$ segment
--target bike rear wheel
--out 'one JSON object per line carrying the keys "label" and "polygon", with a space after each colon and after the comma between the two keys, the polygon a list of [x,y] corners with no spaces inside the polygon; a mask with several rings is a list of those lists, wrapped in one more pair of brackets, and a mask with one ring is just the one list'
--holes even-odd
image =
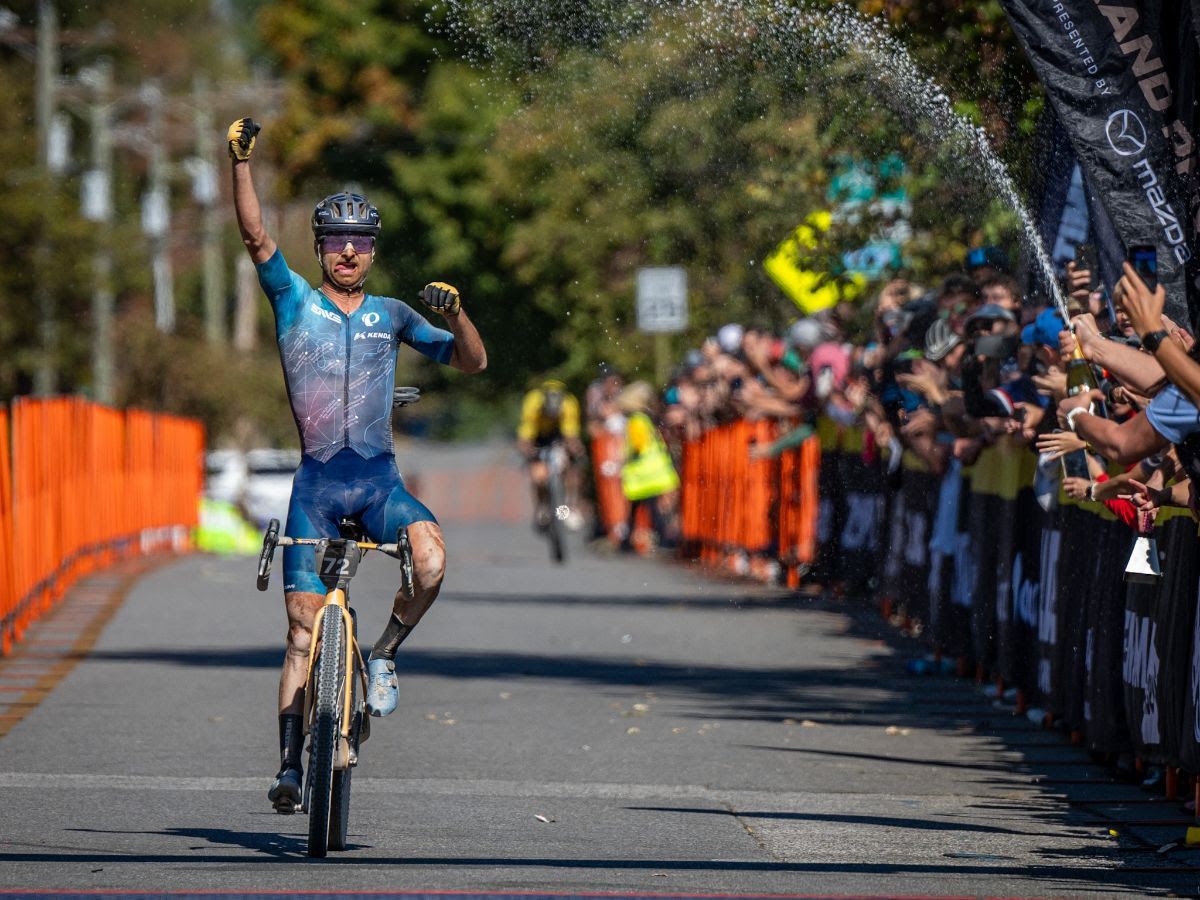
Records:
{"label": "bike rear wheel", "polygon": [[[322,619],[319,650],[312,687],[315,691],[310,742],[308,807],[309,821],[308,856],[324,858],[330,845],[331,813],[335,763],[340,735],[347,638],[340,609],[328,608]],[[345,793],[348,803],[348,789]]]}

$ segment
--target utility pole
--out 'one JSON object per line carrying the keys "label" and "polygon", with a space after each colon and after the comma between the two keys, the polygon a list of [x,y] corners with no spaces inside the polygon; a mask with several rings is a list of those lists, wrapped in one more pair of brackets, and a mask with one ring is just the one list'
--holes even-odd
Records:
{"label": "utility pole", "polygon": [[173,291],[173,274],[170,252],[170,207],[168,162],[166,154],[163,118],[164,95],[157,81],[150,81],[142,89],[148,115],[149,188],[143,199],[142,222],[144,231],[151,240],[156,325],[163,333],[172,333],[175,328],[175,307]]}
{"label": "utility pole", "polygon": [[91,90],[89,113],[91,137],[91,168],[84,176],[82,210],[84,217],[100,225],[94,261],[94,280],[92,302],[92,363],[95,400],[111,406],[115,400],[115,371],[113,347],[115,296],[113,286],[112,224],[113,220],[112,185],[113,178],[112,89],[112,61],[107,57],[101,57],[94,65],[80,74],[80,78]]}
{"label": "utility pole", "polygon": [[208,79],[202,74],[195,78],[193,86],[194,122],[196,142],[193,181],[193,196],[201,207],[203,291],[206,339],[211,343],[223,343],[226,339],[226,306],[224,266],[221,250],[221,223],[217,209],[218,194],[211,108],[211,94]]}
{"label": "utility pole", "polygon": [[246,352],[254,350],[257,345],[257,317],[259,298],[259,288],[254,265],[246,253],[241,253],[237,258],[235,266],[235,306],[233,344],[236,350]]}
{"label": "utility pole", "polygon": [[[36,63],[35,104],[38,146],[38,168],[44,178],[50,179],[50,134],[55,112],[55,89],[60,69],[58,23],[56,10],[51,0],[39,0],[36,45]],[[35,248],[36,289],[38,293],[40,354],[34,374],[34,393],[40,396],[54,394],[58,387],[58,358],[59,336],[57,303],[50,270],[52,249],[46,233],[49,227],[49,216],[43,213]]]}

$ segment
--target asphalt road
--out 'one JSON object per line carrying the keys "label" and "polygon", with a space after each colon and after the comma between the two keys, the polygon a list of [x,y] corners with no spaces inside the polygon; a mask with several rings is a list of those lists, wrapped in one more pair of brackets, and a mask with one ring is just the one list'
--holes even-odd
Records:
{"label": "asphalt road", "polygon": [[[170,890],[439,890],[906,895],[1112,896],[1196,892],[1195,856],[1155,855],[1146,843],[1109,835],[1102,801],[1136,810],[1137,789],[1108,784],[1079,751],[989,705],[972,686],[951,678],[905,676],[904,657],[871,616],[831,602],[803,601],[780,591],[714,580],[682,565],[577,552],[567,567],[554,567],[525,525],[448,524],[450,571],[443,596],[403,649],[400,709],[377,725],[355,776],[350,850],[320,861],[304,857],[306,819],[273,815],[264,793],[277,765],[275,691],[284,628],[281,594],[254,591],[252,559],[180,558],[140,579],[86,660],[0,741],[0,888]],[[353,586],[365,638],[382,625],[393,581],[390,559],[368,559]]]}

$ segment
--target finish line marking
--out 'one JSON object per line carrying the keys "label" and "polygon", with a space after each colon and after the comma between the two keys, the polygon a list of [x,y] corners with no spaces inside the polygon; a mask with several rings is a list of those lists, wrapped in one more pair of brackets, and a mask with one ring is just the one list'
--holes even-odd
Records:
{"label": "finish line marking", "polygon": [[[537,892],[533,891],[481,892],[446,890],[430,890],[409,892],[357,891],[328,891],[312,892],[264,891],[246,892],[218,890],[192,893],[167,891],[153,892],[106,890],[86,892],[0,889],[0,897],[59,897],[77,900],[115,896],[148,900],[166,896],[202,900],[208,898],[258,900],[262,898],[292,897],[313,900],[363,896],[381,898],[395,897],[407,899],[456,897],[462,900],[508,900],[515,897],[524,900],[561,900],[565,898],[580,898],[584,900],[603,900],[608,897],[624,900],[742,900],[979,900],[979,895],[883,894],[771,894],[759,893],[729,894],[622,892]],[[1011,898],[989,896],[987,900],[1019,900]]]}

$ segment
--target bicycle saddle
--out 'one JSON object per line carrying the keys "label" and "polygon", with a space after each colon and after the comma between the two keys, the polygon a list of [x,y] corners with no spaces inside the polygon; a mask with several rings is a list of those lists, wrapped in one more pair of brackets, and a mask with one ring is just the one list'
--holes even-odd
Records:
{"label": "bicycle saddle", "polygon": [[344,516],[339,519],[338,524],[339,532],[344,539],[360,542],[365,539],[365,530],[362,524],[358,519],[348,516]]}

